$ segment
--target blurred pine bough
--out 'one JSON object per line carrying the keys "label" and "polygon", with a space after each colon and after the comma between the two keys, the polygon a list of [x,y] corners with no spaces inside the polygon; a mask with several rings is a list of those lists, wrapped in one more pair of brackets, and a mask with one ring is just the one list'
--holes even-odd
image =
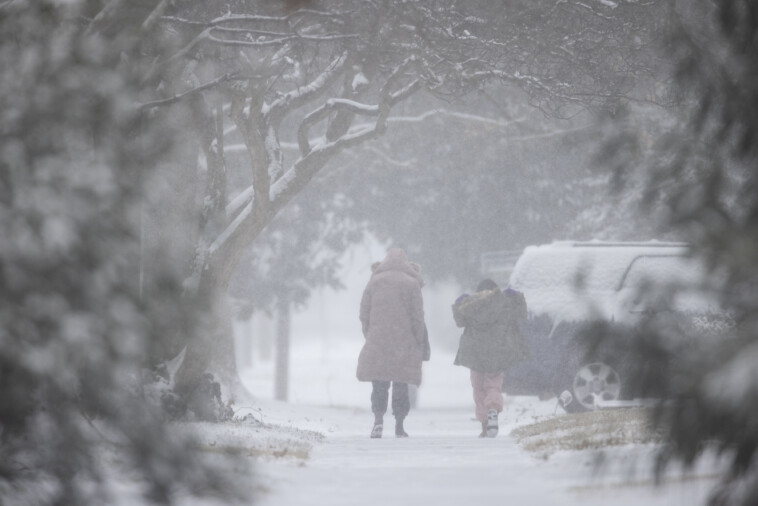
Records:
{"label": "blurred pine bough", "polygon": [[[682,104],[675,127],[647,149],[644,132],[626,125],[607,144],[602,162],[619,167],[618,181],[622,183],[641,161],[649,179],[643,206],[661,221],[661,230],[689,243],[695,255],[708,267],[708,274],[702,281],[704,289],[710,290],[732,317],[733,326],[717,328],[719,339],[702,339],[700,346],[672,349],[657,344],[696,330],[660,316],[649,319],[637,335],[640,369],[660,372],[641,379],[641,383],[666,392],[673,402],[659,406],[654,419],[666,442],[658,460],[659,473],[674,459],[691,465],[703,452],[715,450],[726,457],[731,466],[710,497],[711,505],[750,505],[758,503],[758,378],[755,365],[758,359],[758,150],[758,4],[749,0],[671,1],[665,50],[677,65],[676,90]],[[711,332],[708,324],[700,331]],[[654,362],[656,368],[644,367]]]}
{"label": "blurred pine bough", "polygon": [[111,504],[115,481],[132,483],[136,502],[170,504],[177,495],[212,494],[233,497],[235,492],[217,467],[200,461],[187,438],[173,435],[162,409],[143,396],[143,369],[155,347],[170,335],[191,331],[196,321],[189,303],[181,298],[180,283],[169,270],[159,271],[152,283],[143,285],[139,277],[139,228],[141,197],[151,169],[172,146],[173,130],[159,120],[144,124],[136,107],[140,78],[136,65],[146,44],[157,44],[146,21],[159,2],[119,3],[100,1],[66,2],[0,2],[0,211],[0,453],[0,502],[18,504]]}

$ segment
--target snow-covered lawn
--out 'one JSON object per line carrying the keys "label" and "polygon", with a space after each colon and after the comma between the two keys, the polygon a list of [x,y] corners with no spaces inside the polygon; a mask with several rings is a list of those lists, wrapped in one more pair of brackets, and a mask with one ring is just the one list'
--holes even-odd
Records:
{"label": "snow-covered lawn", "polygon": [[[672,469],[661,486],[654,486],[651,473],[656,443],[637,432],[642,417],[630,411],[626,423],[616,426],[608,415],[576,417],[564,414],[553,399],[544,401],[529,397],[508,397],[501,419],[501,433],[496,439],[478,439],[480,425],[473,418],[467,370],[451,366],[452,355],[436,349],[432,362],[424,364],[425,382],[419,392],[418,404],[405,423],[410,439],[396,439],[391,433],[380,440],[369,440],[372,419],[368,399],[370,387],[353,379],[358,346],[351,343],[327,349],[301,342],[294,349],[290,404],[271,400],[272,384],[270,364],[260,363],[244,372],[244,384],[256,394],[236,414],[246,420],[224,425],[196,425],[205,449],[236,447],[255,464],[250,472],[239,470],[239,477],[259,504],[266,506],[330,505],[393,506],[428,504],[439,506],[469,504],[574,505],[702,505],[718,475],[718,463],[705,460],[689,472]],[[591,441],[615,441],[601,454],[588,443],[572,450],[560,442],[573,434]],[[540,445],[530,446],[537,438],[542,438]],[[623,442],[623,434],[630,434],[628,443]]]}

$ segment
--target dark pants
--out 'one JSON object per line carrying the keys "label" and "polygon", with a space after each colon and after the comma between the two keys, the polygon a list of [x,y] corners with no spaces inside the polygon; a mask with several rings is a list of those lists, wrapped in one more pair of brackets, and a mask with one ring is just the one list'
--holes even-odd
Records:
{"label": "dark pants", "polygon": [[371,397],[372,410],[375,415],[384,415],[387,410],[390,385],[392,385],[392,412],[395,418],[401,419],[406,417],[410,410],[410,403],[409,392],[407,383],[384,381],[372,381],[373,387]]}

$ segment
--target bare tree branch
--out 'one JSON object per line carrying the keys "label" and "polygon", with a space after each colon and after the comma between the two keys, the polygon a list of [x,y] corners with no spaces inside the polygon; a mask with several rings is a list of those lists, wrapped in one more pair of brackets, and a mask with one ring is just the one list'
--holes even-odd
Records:
{"label": "bare tree branch", "polygon": [[236,73],[232,73],[228,74],[225,74],[207,83],[182,93],[169,98],[153,101],[141,104],[139,108],[143,110],[171,105],[181,100],[215,87],[219,84],[230,81],[248,79],[247,77],[238,77]]}

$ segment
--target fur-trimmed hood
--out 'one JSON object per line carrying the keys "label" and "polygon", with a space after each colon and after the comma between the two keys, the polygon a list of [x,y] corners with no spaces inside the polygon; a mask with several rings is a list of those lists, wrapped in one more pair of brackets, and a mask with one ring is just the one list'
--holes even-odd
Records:
{"label": "fur-trimmed hood", "polygon": [[378,262],[374,262],[371,266],[372,274],[394,270],[400,271],[410,275],[419,281],[422,286],[425,284],[421,274],[421,268],[420,264],[408,260],[405,251],[399,248],[392,248],[388,251],[384,260]]}

